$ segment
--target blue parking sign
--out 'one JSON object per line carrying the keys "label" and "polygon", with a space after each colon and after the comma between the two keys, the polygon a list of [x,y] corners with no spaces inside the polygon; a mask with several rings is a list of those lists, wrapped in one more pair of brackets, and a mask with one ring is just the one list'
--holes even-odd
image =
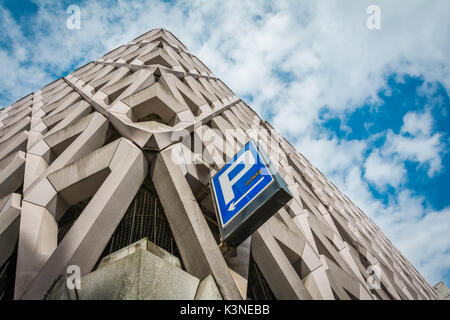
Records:
{"label": "blue parking sign", "polygon": [[[220,226],[222,240],[228,244],[237,246],[239,242],[243,241],[291,198],[290,194],[284,182],[278,174],[271,168],[269,160],[253,141],[249,141],[211,180],[211,186],[217,215]],[[266,211],[256,215],[255,213],[262,210]],[[276,195],[277,199],[273,200]]]}

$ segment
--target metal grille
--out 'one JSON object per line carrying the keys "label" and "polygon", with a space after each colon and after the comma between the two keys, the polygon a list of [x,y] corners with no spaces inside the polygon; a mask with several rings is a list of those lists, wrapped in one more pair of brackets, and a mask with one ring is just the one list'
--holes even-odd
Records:
{"label": "metal grille", "polygon": [[17,252],[17,248],[12,255],[0,268],[0,300],[12,300],[14,296],[14,290],[15,276],[16,268]]}
{"label": "metal grille", "polygon": [[270,288],[258,267],[253,258],[251,254],[250,257],[248,281],[247,295],[250,299],[255,300],[276,300],[276,299]]}
{"label": "metal grille", "polygon": [[155,244],[181,259],[180,255],[164,212],[158,198],[155,193],[150,190],[148,179],[140,188],[121,221],[112,236],[97,264],[98,265],[102,258],[145,237]]}

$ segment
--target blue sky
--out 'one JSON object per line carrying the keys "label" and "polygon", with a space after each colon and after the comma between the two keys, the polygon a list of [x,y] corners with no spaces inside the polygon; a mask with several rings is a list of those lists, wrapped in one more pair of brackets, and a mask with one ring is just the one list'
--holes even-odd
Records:
{"label": "blue sky", "polygon": [[[446,0],[419,1],[357,0],[341,2],[332,0],[316,1],[212,1],[208,0],[186,1],[62,1],[0,0],[0,99],[0,106],[5,106],[89,61],[134,38],[152,28],[163,27],[171,31],[218,76],[293,143],[302,153],[371,217],[432,285],[441,279],[450,285],[450,204],[449,188],[450,100],[450,25],[448,17],[450,2]],[[81,7],[81,30],[66,29],[67,7],[73,3]],[[371,3],[381,8],[381,29],[368,30],[366,9]]]}

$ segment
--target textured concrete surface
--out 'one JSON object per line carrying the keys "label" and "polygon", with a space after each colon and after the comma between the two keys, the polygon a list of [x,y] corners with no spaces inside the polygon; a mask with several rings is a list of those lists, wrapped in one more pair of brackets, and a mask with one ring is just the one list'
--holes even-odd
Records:
{"label": "textured concrete surface", "polygon": [[436,284],[433,288],[440,300],[450,300],[450,290],[441,280],[440,282]]}
{"label": "textured concrete surface", "polygon": [[51,288],[49,292],[45,297],[45,300],[79,300],[78,292],[75,288],[73,289],[69,289],[67,285],[67,278],[65,275],[61,275],[56,281],[52,287]]}
{"label": "textured concrete surface", "polygon": [[151,242],[146,238],[144,238],[139,241],[129,245],[103,258],[98,267],[101,268],[106,265],[114,262],[130,254],[140,250],[148,251],[157,256],[165,260],[175,266],[181,268],[181,264],[179,259],[165,250]]}
{"label": "textured concrete surface", "polygon": [[222,297],[216,284],[212,276],[210,274],[209,276],[202,280],[199,285],[198,288],[197,292],[195,296],[195,300],[222,300]]}
{"label": "textured concrete surface", "polygon": [[18,194],[14,193],[0,199],[0,266],[2,266],[11,255],[14,252],[19,235],[20,219],[21,206],[20,208],[21,196]]}
{"label": "textured concrete surface", "polygon": [[161,300],[167,300],[171,299],[180,300],[190,300],[194,299],[200,280],[170,263],[166,260],[146,250],[138,250],[126,256],[111,263],[107,264],[93,272],[88,274],[81,279],[81,288],[78,292],[81,300]]}
{"label": "textured concrete surface", "polygon": [[158,246],[144,238],[105,257],[96,270],[88,274],[81,279],[80,288],[69,289],[67,285],[68,277],[64,274],[58,278],[45,297],[46,300],[167,300],[181,299],[188,300],[221,300],[222,298],[216,283],[211,275],[200,281],[182,270],[177,258]]}

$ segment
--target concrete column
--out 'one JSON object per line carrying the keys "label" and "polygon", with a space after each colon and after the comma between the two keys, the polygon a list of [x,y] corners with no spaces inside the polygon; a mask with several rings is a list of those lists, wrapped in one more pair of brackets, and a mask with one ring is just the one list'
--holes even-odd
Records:
{"label": "concrete column", "polygon": [[286,300],[311,300],[312,298],[301,279],[272,235],[267,223],[257,230],[252,236],[252,255],[273,293],[277,299]]}
{"label": "concrete column", "polygon": [[21,195],[14,193],[0,199],[0,266],[2,266],[8,259],[11,256],[15,249],[19,234],[21,202]]}
{"label": "concrete column", "polygon": [[173,161],[171,156],[173,145],[165,150],[161,151],[151,164],[151,176],[160,200],[163,207],[186,269],[190,273],[198,278],[203,279],[212,274],[224,299],[241,299],[240,292],[234,281],[230,271],[215,241],[198,204],[178,164]]}

